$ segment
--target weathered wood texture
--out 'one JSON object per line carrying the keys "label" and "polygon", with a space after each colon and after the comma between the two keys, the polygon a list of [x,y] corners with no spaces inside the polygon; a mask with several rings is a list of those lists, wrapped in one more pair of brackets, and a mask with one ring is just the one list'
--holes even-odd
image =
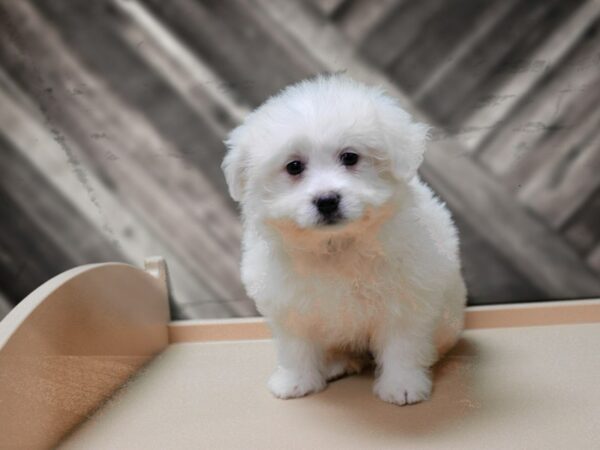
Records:
{"label": "weathered wood texture", "polygon": [[387,86],[413,114],[437,127],[422,174],[452,208],[463,237],[462,250],[471,303],[586,297],[600,294],[600,117],[599,0],[508,1],[296,0],[292,2],[192,0],[105,0],[90,2],[67,0],[0,0],[0,213],[0,294],[13,304],[46,279],[72,265],[109,260],[139,262],[149,254],[163,254],[171,266],[177,317],[221,317],[257,314],[240,283],[238,266],[240,229],[236,207],[228,197],[220,168],[225,134],[251,109],[286,85],[319,72],[344,69],[360,78]]}

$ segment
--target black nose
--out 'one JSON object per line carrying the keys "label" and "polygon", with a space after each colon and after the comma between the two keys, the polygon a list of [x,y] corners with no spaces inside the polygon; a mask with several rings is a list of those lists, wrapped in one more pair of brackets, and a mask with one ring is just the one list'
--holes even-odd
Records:
{"label": "black nose", "polygon": [[326,216],[331,215],[337,211],[339,206],[340,200],[340,195],[336,193],[328,193],[315,199],[314,203],[321,214]]}

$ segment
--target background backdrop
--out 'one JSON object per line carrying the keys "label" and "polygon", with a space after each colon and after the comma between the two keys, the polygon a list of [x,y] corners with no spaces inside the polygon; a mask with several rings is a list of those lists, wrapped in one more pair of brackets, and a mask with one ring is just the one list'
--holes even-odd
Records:
{"label": "background backdrop", "polygon": [[451,207],[461,232],[464,267],[472,304],[600,296],[600,69],[599,0],[379,0],[202,1],[118,0],[0,0],[0,315],[47,279],[75,265],[106,260],[140,264],[146,255],[165,255],[170,266],[175,296],[174,311],[178,318],[239,316],[257,314],[240,284],[238,268],[240,229],[236,206],[230,201],[219,166],[224,154],[223,137],[246,113],[287,84],[320,72],[344,70],[358,79],[385,86],[411,113],[437,127],[421,174]]}

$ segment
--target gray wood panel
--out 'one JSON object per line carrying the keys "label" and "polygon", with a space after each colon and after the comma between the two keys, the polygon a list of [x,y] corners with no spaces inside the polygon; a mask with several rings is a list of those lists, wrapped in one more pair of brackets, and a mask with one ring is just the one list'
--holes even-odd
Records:
{"label": "gray wood panel", "polygon": [[0,235],[0,277],[4,294],[11,299],[21,299],[49,278],[77,265],[99,262],[118,261],[127,262],[123,255],[69,203],[63,199],[59,193],[49,185],[41,174],[27,162],[11,144],[0,134],[0,204],[0,217],[2,217],[2,231]]}
{"label": "gray wood panel", "polygon": [[[415,115],[438,128],[422,173],[449,203],[463,236],[462,253],[472,303],[576,297],[600,294],[600,243],[598,199],[600,184],[599,108],[598,0],[507,1],[295,0],[288,2],[213,0],[102,0],[95,2],[26,0],[0,2],[0,134],[2,141],[0,169],[13,175],[0,181],[0,214],[11,218],[0,225],[0,291],[12,303],[56,272],[82,262],[120,260],[138,263],[147,252],[163,253],[171,263],[178,317],[221,317],[257,314],[239,280],[240,227],[236,205],[229,199],[219,166],[224,152],[223,137],[247,112],[286,85],[323,71],[350,69],[355,76],[389,87]],[[45,156],[39,142],[52,142]],[[27,185],[20,192],[8,181]],[[507,101],[493,111],[494,102]]]}

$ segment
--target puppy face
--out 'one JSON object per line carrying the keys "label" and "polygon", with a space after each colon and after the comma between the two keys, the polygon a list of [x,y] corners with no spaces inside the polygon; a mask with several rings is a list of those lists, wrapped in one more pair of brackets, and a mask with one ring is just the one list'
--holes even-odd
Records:
{"label": "puppy face", "polygon": [[380,209],[389,201],[400,186],[414,176],[422,159],[427,130],[425,126],[412,122],[408,114],[380,90],[359,84],[344,76],[337,75],[318,78],[289,87],[250,114],[242,124],[231,133],[226,143],[230,150],[222,164],[232,197],[242,203],[245,214],[254,214],[266,221],[289,221],[300,229],[336,232],[371,216],[371,211]]}

